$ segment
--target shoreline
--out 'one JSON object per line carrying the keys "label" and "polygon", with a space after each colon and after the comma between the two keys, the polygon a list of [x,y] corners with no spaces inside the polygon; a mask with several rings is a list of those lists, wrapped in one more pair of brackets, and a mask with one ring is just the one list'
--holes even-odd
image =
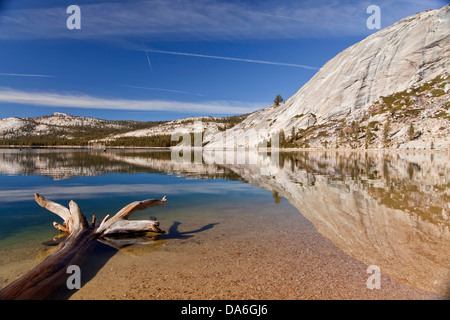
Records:
{"label": "shoreline", "polygon": [[[333,148],[218,148],[196,147],[189,147],[188,149],[194,150],[217,151],[249,151],[270,152],[274,151],[283,152],[354,152],[362,153],[369,152],[377,152],[400,153],[409,152],[432,153],[450,153],[450,149],[407,149],[391,148],[373,149]],[[171,147],[154,147],[132,146],[79,146],[75,145],[71,146],[67,145],[59,145],[53,146],[47,145],[43,146],[21,145],[0,145],[0,149],[69,149],[92,150],[100,150],[104,151],[109,150],[154,150],[167,151],[176,150],[177,146]],[[177,148],[179,149],[183,149],[187,147]]]}

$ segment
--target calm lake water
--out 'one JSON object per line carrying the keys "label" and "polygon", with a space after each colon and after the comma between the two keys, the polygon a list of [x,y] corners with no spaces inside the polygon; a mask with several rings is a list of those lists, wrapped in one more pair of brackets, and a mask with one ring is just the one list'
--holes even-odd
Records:
{"label": "calm lake water", "polygon": [[[38,206],[33,195],[37,192],[51,200],[66,205],[72,200],[76,201],[89,220],[94,213],[99,221],[108,214],[113,214],[129,203],[138,200],[167,197],[167,205],[133,213],[131,219],[144,219],[156,215],[167,234],[147,242],[114,249],[105,245],[91,258],[90,275],[84,280],[82,289],[73,294],[72,298],[133,298],[137,299],[168,298],[265,298],[272,299],[343,298],[409,298],[409,288],[422,299],[429,293],[449,297],[450,273],[450,234],[449,230],[450,198],[450,157],[448,153],[291,152],[276,154],[277,161],[256,152],[231,157],[246,160],[227,164],[211,160],[211,154],[204,154],[201,163],[174,161],[170,151],[114,150],[104,151],[32,149],[28,150],[0,149],[0,289],[23,274],[51,253],[51,240],[58,232],[52,226],[53,221],[60,222],[57,216]],[[366,285],[368,265],[378,266],[383,274],[382,290],[369,290]],[[160,276],[165,281],[158,290],[142,281],[152,274]],[[92,266],[94,259],[102,261]]]}

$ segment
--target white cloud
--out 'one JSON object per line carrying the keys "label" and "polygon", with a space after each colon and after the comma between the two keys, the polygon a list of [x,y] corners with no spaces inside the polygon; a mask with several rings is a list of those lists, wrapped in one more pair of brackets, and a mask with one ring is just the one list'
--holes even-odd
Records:
{"label": "white cloud", "polygon": [[189,95],[198,96],[203,96],[202,94],[184,91],[180,90],[168,89],[161,88],[145,87],[138,86],[124,85],[120,85],[123,87],[131,88],[148,90],[152,90],[159,91],[176,93]]}
{"label": "white cloud", "polygon": [[0,76],[4,76],[21,77],[36,77],[43,78],[41,77],[48,78],[55,78],[55,76],[50,75],[32,74],[26,74],[8,73],[0,73]]}
{"label": "white cloud", "polygon": [[[214,0],[200,0],[196,1],[186,0],[145,0],[133,1],[129,0],[120,2],[87,2],[80,4],[81,12],[81,30],[68,30],[66,26],[67,13],[65,7],[7,10],[0,13],[0,39],[22,39],[67,38],[78,37],[84,39],[92,38],[105,40],[130,35],[155,40],[224,39],[268,39],[358,35],[369,33],[365,25],[367,5],[374,4],[370,1],[281,1],[229,2]],[[439,8],[446,4],[444,0],[396,1],[379,0],[376,4],[381,7],[384,27],[403,17],[431,8]]]}
{"label": "white cloud", "polygon": [[184,112],[189,113],[196,112],[210,114],[242,114],[251,112],[263,108],[264,104],[230,101],[215,101],[193,102],[158,100],[137,100],[105,98],[100,98],[82,94],[41,92],[30,92],[0,87],[0,102],[38,106],[97,109],[126,110],[149,111]]}

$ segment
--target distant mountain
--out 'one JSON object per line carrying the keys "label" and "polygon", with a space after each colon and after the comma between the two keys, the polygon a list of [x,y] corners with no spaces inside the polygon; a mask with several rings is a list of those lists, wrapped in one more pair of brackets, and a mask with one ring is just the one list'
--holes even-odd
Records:
{"label": "distant mountain", "polygon": [[108,136],[140,129],[148,128],[162,124],[162,122],[119,121],[98,119],[90,117],[84,117],[74,116],[63,113],[56,112],[52,115],[34,118],[18,118],[14,117],[6,118],[0,120],[0,130],[1,144],[6,145],[16,144],[17,145],[83,145],[88,144],[91,140],[104,138]]}
{"label": "distant mountain", "polygon": [[242,115],[219,118],[220,117],[194,117],[171,121],[151,121],[147,122],[107,120],[85,117],[74,116],[63,113],[55,112],[53,115],[33,118],[19,118],[13,117],[0,119],[0,145],[18,145],[51,146],[60,145],[83,146],[87,145],[116,146],[165,147],[176,145],[179,141],[171,142],[171,136],[176,133],[211,132],[223,131],[236,125],[249,115]]}
{"label": "distant mountain", "polygon": [[[360,148],[367,146],[361,140],[368,127],[375,125],[380,131],[369,139],[367,147],[402,147],[428,148],[432,146],[436,148],[449,148],[449,118],[448,108],[450,80],[447,73],[450,69],[450,4],[438,10],[434,10],[417,14],[406,18],[370,36],[340,53],[324,65],[311,80],[307,83],[294,95],[279,106],[274,105],[254,113],[241,123],[230,130],[213,136],[207,147],[222,147],[226,146],[257,147],[264,139],[268,141],[273,133],[283,131],[286,138],[280,144],[287,146],[303,146],[318,147],[333,146]],[[407,139],[406,135],[397,134],[394,139],[394,131],[407,133],[412,123],[413,131],[422,132]],[[386,124],[392,127],[383,142],[382,129]],[[382,97],[397,98],[403,97],[394,103]],[[346,137],[351,129],[353,137]],[[376,112],[377,108],[382,108],[383,113]],[[389,107],[380,107],[385,102]],[[412,92],[410,100],[407,95]]]}
{"label": "distant mountain", "polygon": [[[166,147],[178,144],[178,140],[174,142],[171,141],[172,135],[177,134],[195,134],[193,133],[203,134],[203,139],[207,139],[211,137],[213,133],[225,131],[226,129],[231,128],[246,118],[249,114],[225,117],[191,117],[167,122],[148,128],[126,132],[110,136],[95,142],[115,146],[120,145],[133,146],[153,146]],[[194,143],[193,136],[190,143]]]}

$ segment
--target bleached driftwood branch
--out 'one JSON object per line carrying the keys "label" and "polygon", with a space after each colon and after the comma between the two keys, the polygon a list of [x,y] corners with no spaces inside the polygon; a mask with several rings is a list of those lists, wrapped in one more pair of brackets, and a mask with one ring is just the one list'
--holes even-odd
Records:
{"label": "bleached driftwood branch", "polygon": [[166,202],[166,197],[160,200],[154,199],[133,202],[126,206],[109,219],[109,214],[97,228],[95,225],[95,218],[89,223],[79,207],[74,201],[70,201],[69,208],[49,200],[36,192],[35,200],[42,207],[54,213],[63,219],[63,224],[52,222],[55,228],[68,234],[66,240],[60,244],[57,251],[23,276],[0,291],[0,299],[43,299],[67,280],[66,268],[70,265],[78,265],[90,250],[94,241],[106,235],[119,234],[130,234],[149,231],[159,233],[164,233],[159,227],[159,222],[155,220],[127,220],[133,212],[155,206],[164,206]]}

